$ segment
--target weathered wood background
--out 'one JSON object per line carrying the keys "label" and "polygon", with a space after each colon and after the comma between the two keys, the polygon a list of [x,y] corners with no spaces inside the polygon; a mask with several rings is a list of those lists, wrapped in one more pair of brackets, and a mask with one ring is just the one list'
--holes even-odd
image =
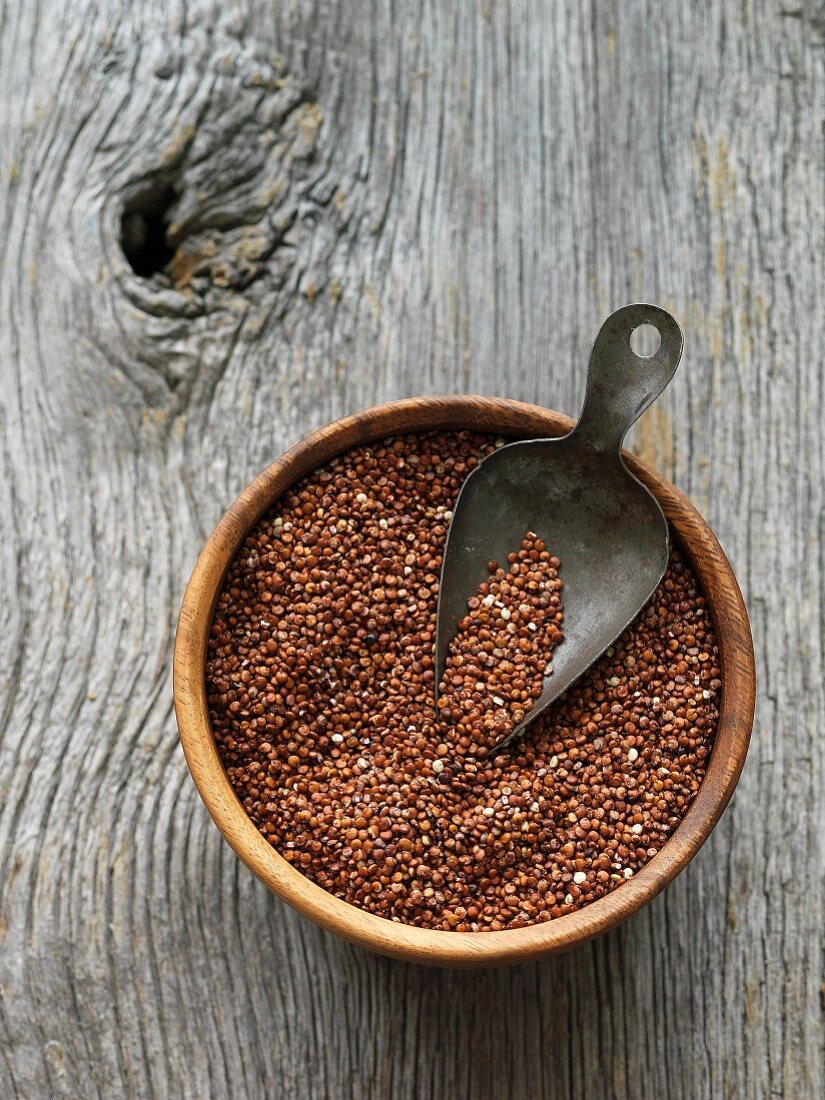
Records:
{"label": "weathered wood background", "polygon": [[[0,721],[0,1097],[272,1097],[294,1100],[779,1097],[823,1096],[823,857],[825,762],[823,675],[823,344],[825,340],[825,5],[807,0],[411,3],[244,0],[7,0],[0,8]],[[249,477],[313,426],[379,400],[431,391],[477,390],[578,410],[590,341],[607,311],[638,297],[665,304],[683,321],[687,352],[674,384],[636,432],[635,446],[692,497],[716,529],[738,572],[752,614],[761,690],[753,746],[734,802],[706,848],[672,888],[632,922],[583,950],[541,965],[487,973],[440,972],[372,957],[335,940],[281,906],[238,864],[201,807],[178,744],[169,683],[173,632],[182,590],[206,532]]]}

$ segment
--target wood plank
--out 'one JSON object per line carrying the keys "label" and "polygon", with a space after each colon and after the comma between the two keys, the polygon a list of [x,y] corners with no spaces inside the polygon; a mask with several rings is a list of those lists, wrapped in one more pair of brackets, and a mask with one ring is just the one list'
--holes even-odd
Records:
{"label": "wood plank", "polygon": [[[825,1089],[822,1031],[825,741],[822,428],[825,255],[825,24],[819,3],[564,3],[371,5],[344,0],[49,3],[0,7],[0,516],[0,1096],[85,1096],[473,1097],[820,1096]],[[554,961],[490,973],[437,972],[373,957],[338,942],[279,905],[237,862],[209,821],[185,769],[171,710],[171,646],[179,599],[203,539],[234,494],[272,457],[318,424],[380,400],[426,392],[500,393],[575,413],[583,397],[586,359],[598,323],[617,304],[640,297],[663,304],[683,322],[687,353],[675,381],[636,432],[635,447],[691,497],[713,525],[737,571],[752,615],[759,674],[758,726],[733,805],[696,861],[648,910],[593,945]],[[120,247],[124,210],[132,245],[172,195],[170,275],[136,276]]]}

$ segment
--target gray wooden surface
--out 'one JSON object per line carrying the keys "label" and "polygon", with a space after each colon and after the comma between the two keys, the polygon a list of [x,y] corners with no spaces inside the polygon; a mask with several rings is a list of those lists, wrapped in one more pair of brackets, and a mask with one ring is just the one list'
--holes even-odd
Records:
{"label": "gray wooden surface", "polygon": [[[0,18],[0,1097],[273,1097],[291,1099],[820,1097],[823,1093],[823,856],[825,761],[823,674],[823,342],[825,338],[825,6],[808,0],[412,3],[245,0],[5,0]],[[736,567],[752,614],[761,687],[753,746],[733,805],[698,858],[669,891],[629,924],[573,955],[508,972],[441,972],[371,957],[324,934],[274,900],[237,862],[200,805],[178,745],[169,684],[173,633],[181,593],[205,534],[251,475],[310,428],[375,401],[430,391],[477,390],[578,410],[590,341],[607,311],[637,297],[663,303],[683,322],[687,351],[675,383],[636,431],[635,446],[689,494],[712,523]],[[120,245],[123,208],[148,210],[171,187],[172,278],[135,276]]]}

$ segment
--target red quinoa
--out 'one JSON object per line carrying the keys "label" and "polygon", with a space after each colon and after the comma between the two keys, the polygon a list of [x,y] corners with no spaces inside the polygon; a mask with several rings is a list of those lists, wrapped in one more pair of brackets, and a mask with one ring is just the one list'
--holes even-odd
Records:
{"label": "red quinoa", "polygon": [[559,560],[549,554],[543,541],[528,531],[519,549],[509,555],[507,571],[492,561],[487,568],[492,575],[468,602],[468,613],[460,623],[449,649],[438,704],[440,718],[454,727],[449,737],[450,749],[462,755],[485,755],[520,723],[541,693],[545,675],[550,673],[552,649],[564,639],[560,627],[563,618],[558,575]]}
{"label": "red quinoa", "polygon": [[[529,727],[523,741],[494,755],[485,755],[486,716],[512,724],[522,702],[529,703],[535,692],[535,666],[527,667],[503,708],[488,709],[492,681],[469,693],[473,705],[449,721],[435,709],[433,650],[441,554],[453,505],[468,471],[495,445],[491,438],[466,432],[433,432],[399,437],[351,450],[300,482],[250,534],[228,573],[212,626],[206,672],[211,721],[227,774],[248,814],[269,843],[307,876],[332,893],[375,914],[424,927],[468,931],[514,928],[569,913],[613,890],[650,860],[677,827],[701,784],[715,735],[721,686],[717,647],[703,597],[678,550],[673,549],[665,578],[640,615],[600,661]],[[548,569],[546,594],[561,596]],[[510,583],[495,570],[488,585]],[[550,633],[544,655],[561,639]]]}

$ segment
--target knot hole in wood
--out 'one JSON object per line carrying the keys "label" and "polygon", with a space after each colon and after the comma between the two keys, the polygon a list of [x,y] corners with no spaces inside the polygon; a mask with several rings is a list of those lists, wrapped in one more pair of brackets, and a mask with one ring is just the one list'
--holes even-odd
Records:
{"label": "knot hole in wood", "polygon": [[165,270],[172,260],[175,251],[169,240],[168,233],[171,210],[180,193],[172,183],[158,178],[136,193],[132,199],[126,202],[121,220],[121,233],[120,242],[125,256],[135,274],[144,278],[148,278]]}

